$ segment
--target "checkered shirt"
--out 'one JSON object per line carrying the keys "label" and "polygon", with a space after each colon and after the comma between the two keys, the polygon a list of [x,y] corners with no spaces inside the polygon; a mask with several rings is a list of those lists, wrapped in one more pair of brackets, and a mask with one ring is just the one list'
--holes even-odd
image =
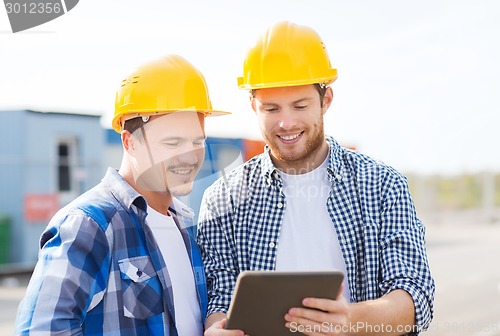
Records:
{"label": "checkered shirt", "polygon": [[[333,138],[327,136],[326,140],[330,148],[328,171],[331,189],[326,205],[336,231],[346,265],[351,302],[359,302],[378,298],[396,289],[403,289],[411,295],[415,304],[416,324],[422,329],[426,329],[432,320],[435,285],[427,261],[425,242],[425,228],[417,217],[414,205],[409,192],[406,178],[392,168],[357,152],[339,146]],[[287,203],[282,190],[283,183],[270,158],[269,149],[219,179],[205,191],[200,211],[198,239],[206,269],[209,300],[207,315],[217,312],[227,312],[238,273],[245,270],[274,270],[280,231]]]}
{"label": "checkered shirt", "polygon": [[[115,170],[110,168],[100,184],[78,198],[57,213],[41,236],[39,260],[28,286],[26,295],[19,307],[15,335],[161,335],[172,336],[177,335],[171,283],[166,265],[151,231],[145,223],[147,205],[145,199],[132,188]],[[196,243],[196,227],[193,223],[194,213],[175,198],[170,209],[183,237],[192,265],[203,320],[206,312],[207,298],[205,276],[200,252]]]}

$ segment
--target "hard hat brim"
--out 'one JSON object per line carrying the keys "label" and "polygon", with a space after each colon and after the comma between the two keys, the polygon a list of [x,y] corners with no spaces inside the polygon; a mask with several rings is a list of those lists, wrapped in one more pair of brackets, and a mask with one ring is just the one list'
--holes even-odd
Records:
{"label": "hard hat brim", "polygon": [[288,81],[273,82],[267,83],[269,82],[263,83],[247,83],[244,77],[238,77],[237,79],[239,88],[248,90],[269,88],[284,87],[296,86],[314,84],[319,84],[321,83],[327,86],[333,83],[337,78],[336,68],[332,70],[335,70],[335,74],[336,75],[322,78],[300,80]]}
{"label": "hard hat brim", "polygon": [[230,112],[218,110],[206,110],[186,109],[178,110],[158,111],[145,110],[129,112],[120,115],[116,115],[113,119],[112,124],[113,129],[120,134],[122,130],[122,124],[126,121],[134,118],[141,117],[148,117],[156,115],[161,115],[173,113],[184,112],[195,112],[204,114],[205,117],[212,117],[233,114]]}

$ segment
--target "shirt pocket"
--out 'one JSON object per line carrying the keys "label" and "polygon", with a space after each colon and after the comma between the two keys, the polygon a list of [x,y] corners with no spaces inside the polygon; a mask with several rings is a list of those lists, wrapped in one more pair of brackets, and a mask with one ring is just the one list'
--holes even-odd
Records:
{"label": "shirt pocket", "polygon": [[124,315],[127,317],[137,319],[147,319],[164,312],[163,301],[162,287],[150,258],[147,256],[139,256],[137,257],[129,258],[118,261],[121,277],[121,288],[123,301]]}

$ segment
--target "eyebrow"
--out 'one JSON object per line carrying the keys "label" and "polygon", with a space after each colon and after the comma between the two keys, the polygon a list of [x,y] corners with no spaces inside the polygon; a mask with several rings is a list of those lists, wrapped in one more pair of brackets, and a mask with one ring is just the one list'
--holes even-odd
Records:
{"label": "eyebrow", "polygon": [[[172,136],[170,137],[166,137],[161,139],[161,141],[182,141],[191,140],[185,137],[176,136]],[[193,139],[196,140],[206,140],[207,137],[204,135],[202,135],[195,138]]]}
{"label": "eyebrow", "polygon": [[304,97],[306,98],[302,98],[292,102],[292,104],[295,104],[306,101],[310,101],[314,99],[311,97]]}
{"label": "eyebrow", "polygon": [[[294,101],[291,103],[292,105],[297,104],[302,102],[311,101],[315,99],[311,97],[305,97]],[[271,102],[265,102],[260,104],[263,106],[278,106],[279,104]]]}

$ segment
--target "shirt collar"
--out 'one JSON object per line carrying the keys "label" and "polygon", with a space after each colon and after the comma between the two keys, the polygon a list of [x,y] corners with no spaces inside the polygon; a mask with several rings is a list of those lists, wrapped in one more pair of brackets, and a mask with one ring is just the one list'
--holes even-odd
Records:
{"label": "shirt collar", "polygon": [[131,187],[116,170],[109,167],[102,181],[111,191],[117,200],[127,209],[131,209],[131,206],[134,205],[143,211],[147,211],[147,203],[144,197]]}
{"label": "shirt collar", "polygon": [[332,178],[338,182],[340,182],[344,175],[344,167],[342,158],[343,152],[341,147],[338,143],[333,137],[329,136],[324,136],[329,146],[330,151],[329,156],[329,161],[327,170]]}
{"label": "shirt collar", "polygon": [[262,172],[267,182],[270,182],[272,178],[278,178],[278,172],[271,159],[270,149],[268,145],[266,145],[264,149],[264,152],[262,158]]}
{"label": "shirt collar", "polygon": [[[325,136],[325,140],[329,146],[329,158],[327,170],[331,178],[340,183],[344,175],[344,169],[342,163],[342,151],[340,146],[334,138],[330,136]],[[265,179],[269,182],[273,179],[278,179],[279,175],[277,169],[274,165],[271,159],[270,147],[266,145],[263,155],[262,162],[262,172]]]}

